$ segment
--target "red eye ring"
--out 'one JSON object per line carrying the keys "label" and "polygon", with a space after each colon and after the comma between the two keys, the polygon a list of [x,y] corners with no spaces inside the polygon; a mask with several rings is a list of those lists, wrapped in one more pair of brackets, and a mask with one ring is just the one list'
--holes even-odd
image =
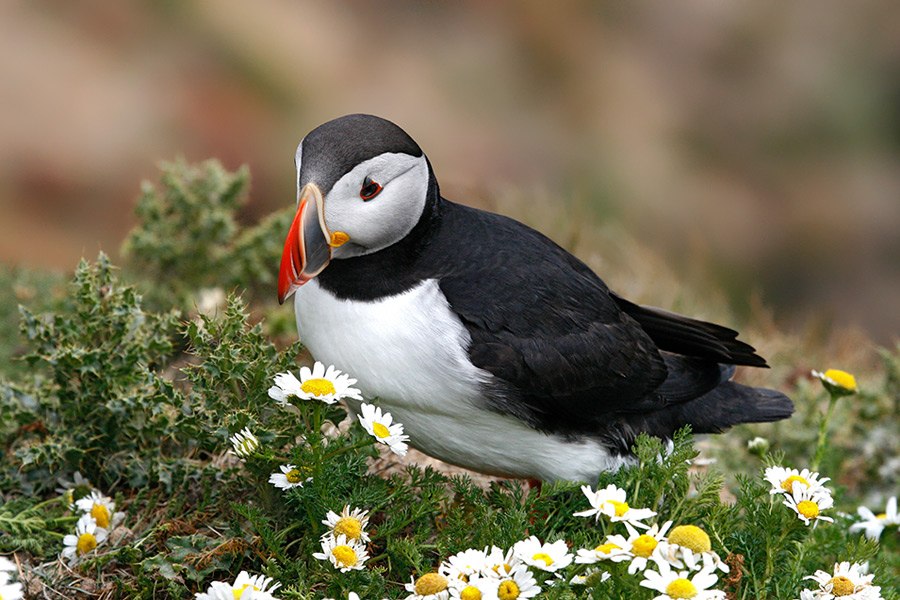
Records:
{"label": "red eye ring", "polygon": [[365,201],[371,200],[380,193],[383,188],[382,186],[367,176],[364,180],[359,193],[360,197]]}

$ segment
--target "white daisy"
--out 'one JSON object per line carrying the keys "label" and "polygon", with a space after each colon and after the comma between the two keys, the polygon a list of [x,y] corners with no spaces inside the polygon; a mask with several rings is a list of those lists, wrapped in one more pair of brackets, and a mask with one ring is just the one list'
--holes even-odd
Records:
{"label": "white daisy", "polygon": [[336,536],[326,536],[321,540],[322,553],[313,553],[312,557],[322,560],[328,560],[338,569],[342,572],[347,572],[351,570],[360,570],[364,568],[364,563],[369,557],[365,546],[358,541],[348,539],[343,533]]}
{"label": "white daisy", "polygon": [[797,485],[811,492],[816,492],[820,490],[829,490],[824,485],[830,478],[820,478],[819,472],[812,472],[807,469],[799,470],[791,468],[777,467],[770,467],[765,470],[764,478],[772,485],[769,493],[773,495],[778,493],[789,494],[793,493],[793,486]]}
{"label": "white daisy", "polygon": [[79,500],[75,503],[77,510],[90,515],[95,521],[97,526],[108,531],[115,529],[124,519],[124,512],[115,512],[116,505],[113,499],[95,490],[90,495]]}
{"label": "white daisy", "polygon": [[521,559],[515,552],[515,548],[511,548],[506,551],[496,546],[492,546],[489,552],[486,548],[484,562],[482,570],[482,574],[492,577],[501,577],[509,575],[513,569],[523,563]]}
{"label": "white daisy", "polygon": [[411,593],[406,598],[406,600],[448,600],[450,594],[449,585],[449,580],[444,576],[438,573],[428,573],[421,576],[417,579],[413,577],[410,583],[405,584],[405,590]]}
{"label": "white daisy", "polygon": [[655,561],[660,571],[650,569],[644,570],[644,579],[640,582],[641,586],[660,592],[653,600],[676,600],[680,599],[709,600],[722,599],[726,597],[725,591],[709,589],[717,580],[717,576],[705,569],[697,572],[684,571],[675,571],[666,560]]}
{"label": "white daisy", "polygon": [[519,565],[511,570],[509,574],[498,579],[497,596],[499,600],[524,600],[535,596],[540,593],[541,589],[530,570],[524,565]]}
{"label": "white daisy", "polygon": [[711,570],[718,569],[727,574],[730,569],[727,564],[722,561],[718,554],[711,549],[711,541],[707,533],[699,527],[692,525],[683,525],[673,528],[664,542],[659,544],[656,552],[677,569],[686,568],[691,571],[706,567]]}
{"label": "white daisy", "polygon": [[856,531],[863,530],[869,539],[879,539],[885,527],[900,524],[900,516],[898,516],[897,497],[895,496],[889,499],[887,503],[885,513],[875,515],[871,510],[864,506],[858,507],[857,511],[859,515],[864,521],[851,525],[850,531]]}
{"label": "white daisy", "polygon": [[261,575],[250,576],[246,571],[241,571],[235,580],[233,584],[217,581],[212,582],[205,593],[195,593],[195,600],[276,600],[272,594],[281,584],[272,582],[272,578]]}
{"label": "white daisy", "polygon": [[304,483],[312,480],[311,471],[308,467],[301,466],[299,467],[292,464],[279,466],[281,473],[273,473],[270,475],[269,482],[278,488],[287,490],[294,487],[303,487]]}
{"label": "white daisy", "polygon": [[649,509],[639,509],[631,508],[626,501],[627,495],[626,491],[610,484],[605,489],[594,491],[587,484],[581,488],[593,508],[584,511],[573,513],[573,516],[594,517],[599,520],[601,514],[610,517],[611,522],[626,521],[637,527],[648,528],[641,520],[656,516],[656,512]]}
{"label": "white daisy", "polygon": [[647,568],[648,563],[658,548],[665,547],[667,542],[666,533],[672,525],[672,521],[667,521],[662,526],[655,524],[648,530],[644,532],[638,532],[628,523],[624,523],[629,533],[627,541],[630,547],[631,561],[628,568],[628,573],[632,575]]}
{"label": "white daisy", "polygon": [[451,582],[460,581],[468,581],[471,577],[483,573],[485,568],[487,555],[484,550],[468,549],[451,556],[443,561],[438,569],[438,573],[448,578]]}
{"label": "white daisy", "polygon": [[290,403],[295,399],[304,400],[316,399],[331,405],[344,397],[362,401],[362,397],[358,389],[351,387],[356,381],[333,366],[326,367],[321,363],[316,361],[311,371],[308,367],[301,367],[299,380],[290,372],[278,374],[275,378],[275,385],[269,388],[268,393],[278,404],[284,406]]}
{"label": "white daisy", "polygon": [[406,443],[410,436],[404,434],[402,424],[396,423],[392,424],[392,416],[389,412],[382,413],[380,408],[368,403],[362,403],[358,417],[363,428],[379,442],[389,446],[390,450],[394,453],[403,456],[407,453],[408,447]]}
{"label": "white daisy", "polygon": [[107,530],[99,527],[93,517],[89,514],[83,514],[76,524],[75,534],[66,535],[63,539],[64,548],[61,553],[61,558],[67,559],[70,565],[76,564],[84,557],[106,541],[108,534]]}
{"label": "white daisy", "polygon": [[795,511],[800,519],[808,526],[812,522],[814,527],[821,521],[826,521],[833,522],[833,518],[822,516],[821,511],[831,508],[833,505],[833,500],[830,494],[822,491],[811,493],[795,484],[793,493],[785,496],[783,504]]}
{"label": "white daisy", "polygon": [[537,536],[532,536],[527,539],[517,542],[514,546],[515,553],[521,558],[524,563],[546,572],[555,572],[571,564],[573,557],[568,551],[568,547],[564,539],[551,543],[541,543]]}
{"label": "white daisy", "polygon": [[451,598],[459,600],[498,600],[498,592],[500,581],[495,578],[474,574],[465,580],[459,579],[448,579],[448,588]]}
{"label": "white daisy", "polygon": [[842,396],[856,393],[858,390],[855,378],[852,374],[836,369],[828,369],[823,373],[813,370],[812,375],[821,380],[823,384],[832,396]]}
{"label": "white daisy", "polygon": [[592,564],[600,561],[607,560],[614,562],[622,562],[632,558],[631,545],[627,538],[621,535],[608,535],[605,542],[592,549],[579,549],[576,554],[575,562],[582,564]]}
{"label": "white daisy", "polygon": [[260,443],[258,439],[247,427],[229,438],[233,447],[229,452],[243,459],[250,457],[259,447]]}
{"label": "white daisy", "polygon": [[831,600],[837,597],[848,600],[881,600],[880,587],[872,585],[873,575],[866,575],[863,565],[847,562],[835,563],[832,575],[820,570],[814,575],[803,578],[813,580],[819,585],[818,589],[801,591],[801,600]]}
{"label": "white daisy", "polygon": [[324,535],[345,535],[348,540],[357,540],[364,543],[371,541],[365,529],[369,521],[368,512],[355,508],[351,511],[349,505],[345,505],[340,514],[330,511],[326,514],[326,519],[321,522],[328,526],[331,530]]}
{"label": "white daisy", "polygon": [[13,571],[17,571],[18,569],[15,563],[14,563],[5,557],[0,556],[0,572]]}
{"label": "white daisy", "polygon": [[24,598],[24,594],[23,585],[20,583],[10,583],[10,573],[7,571],[0,571],[0,599],[5,600],[19,600]]}

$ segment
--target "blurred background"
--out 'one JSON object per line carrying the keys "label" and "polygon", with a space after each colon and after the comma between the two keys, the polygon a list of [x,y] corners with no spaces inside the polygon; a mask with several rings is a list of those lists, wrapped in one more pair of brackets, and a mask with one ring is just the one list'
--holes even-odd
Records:
{"label": "blurred background", "polygon": [[248,224],[295,201],[293,156],[297,143],[312,127],[345,113],[370,112],[393,120],[415,137],[432,161],[446,198],[520,217],[578,253],[593,252],[546,219],[623,233],[638,244],[622,259],[629,270],[605,273],[602,256],[591,262],[612,287],[627,293],[650,255],[685,282],[707,277],[739,314],[756,302],[770,308],[779,327],[861,325],[880,344],[896,340],[900,326],[900,4],[876,0],[754,1],[517,2],[335,1],[6,1],[0,6],[0,264],[71,270],[82,255],[93,259],[101,248],[116,258],[122,240],[132,225],[141,180],[156,181],[160,160],[220,158],[231,170],[247,163],[253,175],[251,197],[241,216]]}

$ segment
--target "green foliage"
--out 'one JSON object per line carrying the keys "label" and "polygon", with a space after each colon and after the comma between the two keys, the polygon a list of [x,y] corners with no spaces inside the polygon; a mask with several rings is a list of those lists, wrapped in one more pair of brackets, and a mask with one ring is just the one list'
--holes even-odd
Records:
{"label": "green foliage", "polygon": [[124,241],[123,254],[130,259],[130,268],[143,279],[154,282],[147,291],[156,305],[189,308],[197,291],[204,288],[243,289],[254,291],[272,287],[276,277],[285,235],[294,211],[289,207],[264,219],[255,227],[242,229],[234,215],[246,200],[250,177],[246,166],[231,174],[216,159],[194,166],[179,160],[163,164],[159,190],[145,181],[136,210],[139,223]]}
{"label": "green foliage", "polygon": [[[370,465],[384,463],[372,439],[342,404],[297,400],[287,407],[277,406],[267,393],[277,373],[295,369],[300,345],[278,349],[238,295],[229,296],[219,314],[180,321],[186,299],[203,286],[233,287],[242,280],[259,282],[288,225],[281,214],[241,233],[233,217],[248,182],[245,170],[231,175],[213,161],[197,167],[167,165],[160,191],[146,185],[140,215],[143,221],[127,241],[142,287],[155,289],[157,306],[168,298],[165,310],[149,307],[133,286],[122,283],[106,257],[78,266],[66,297],[41,298],[36,308],[21,308],[23,368],[7,371],[11,379],[0,382],[0,438],[6,447],[0,465],[0,551],[17,551],[31,565],[54,562],[77,517],[53,491],[58,479],[78,470],[126,511],[125,529],[71,571],[45,570],[48,585],[73,583],[73,578],[106,580],[109,598],[188,598],[215,579],[232,581],[240,570],[266,574],[283,584],[276,596],[290,599],[345,598],[350,590],[365,598],[407,597],[403,584],[434,569],[456,552],[496,546],[504,550],[532,535],[545,542],[565,539],[571,552],[598,547],[611,534],[629,535],[622,523],[573,515],[590,507],[579,483],[561,482],[532,489],[518,481],[479,482],[409,465],[404,472],[381,476]],[[712,550],[733,567],[716,585],[734,598],[795,598],[809,584],[802,579],[841,560],[870,561],[884,598],[896,598],[900,560],[896,529],[885,533],[882,546],[847,531],[853,519],[831,511],[837,523],[806,527],[761,480],[765,464],[805,467],[813,457],[818,423],[814,415],[797,420],[796,431],[777,441],[784,452],[757,458],[745,455],[731,487],[722,474],[696,465],[698,453],[688,430],[678,433],[671,447],[645,435],[636,439],[634,466],[601,476],[597,489],[613,484],[626,492],[629,506],[656,511],[648,523],[699,526],[710,535]],[[576,563],[561,578],[535,570],[543,598],[648,599],[657,594],[640,585],[641,574],[628,574],[628,562],[592,565],[611,575],[605,580]],[[368,511],[369,557],[364,569],[342,573],[312,553],[320,552],[326,514],[347,506]],[[859,401],[893,406],[900,383],[900,348],[883,354],[889,375],[882,389],[865,392]],[[286,464],[300,466],[312,479],[283,492],[268,482]],[[259,448],[241,461],[229,452],[229,437],[246,427],[260,440]],[[823,404],[821,390],[800,381],[793,397],[814,406]],[[840,452],[827,445],[823,454],[823,475],[839,467]],[[859,500],[836,490],[838,503],[851,512]],[[574,575],[590,575],[582,585],[568,583]],[[835,420],[852,400],[839,402]],[[853,423],[853,435],[863,435],[864,426]]]}
{"label": "green foliage", "polygon": [[47,472],[78,470],[107,473],[108,484],[123,476],[136,486],[147,482],[146,473],[155,468],[147,461],[135,461],[145,447],[157,444],[174,415],[165,398],[172,386],[156,372],[171,357],[177,325],[173,312],[157,315],[145,313],[133,288],[120,285],[106,256],[101,254],[96,265],[80,264],[70,289],[71,310],[62,313],[37,315],[22,307],[22,328],[31,348],[24,358],[32,371],[24,384],[0,384],[0,401],[4,402],[0,426],[19,463],[23,481],[34,484],[38,490],[45,491]]}
{"label": "green foliage", "polygon": [[22,376],[28,372],[28,366],[18,359],[25,350],[19,331],[19,304],[25,302],[39,310],[61,309],[64,301],[64,285],[66,280],[61,274],[30,270],[18,267],[11,267],[0,265],[0,376]]}

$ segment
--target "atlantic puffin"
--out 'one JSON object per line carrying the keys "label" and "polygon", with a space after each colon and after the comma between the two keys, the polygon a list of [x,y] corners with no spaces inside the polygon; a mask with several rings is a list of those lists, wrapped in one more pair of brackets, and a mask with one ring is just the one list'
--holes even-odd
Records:
{"label": "atlantic puffin", "polygon": [[372,115],[352,114],[324,123],[305,135],[295,152],[298,208],[285,242],[277,291],[280,304],[293,294],[299,339],[316,359],[353,375],[361,392],[402,423],[413,447],[446,462],[486,474],[546,481],[596,481],[600,473],[633,463],[632,445],[641,431],[666,440],[687,424],[696,433],[717,433],[737,424],[781,420],[793,414],[793,402],[779,391],[745,386],[731,381],[736,365],[767,367],[766,361],[732,329],[631,302],[612,291],[588,266],[539,232],[512,219],[443,199],[431,163],[415,141],[395,123]]}

